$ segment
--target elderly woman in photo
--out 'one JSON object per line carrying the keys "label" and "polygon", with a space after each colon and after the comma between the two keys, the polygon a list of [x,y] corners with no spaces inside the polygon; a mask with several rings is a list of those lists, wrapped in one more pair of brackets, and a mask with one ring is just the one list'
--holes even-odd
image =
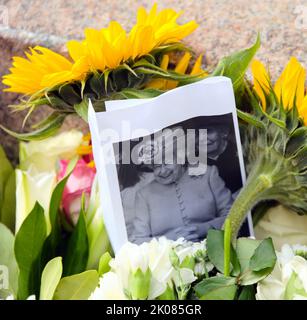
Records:
{"label": "elderly woman in photo", "polygon": [[[223,224],[225,217],[229,211],[232,204],[232,196],[230,190],[225,187],[225,183],[220,177],[216,166],[207,166],[206,172],[200,175],[194,176],[190,176],[187,164],[178,163],[176,155],[172,164],[168,164],[164,162],[157,164],[151,164],[154,180],[136,193],[136,211],[133,236],[129,240],[139,244],[149,240],[153,237],[167,236],[165,237],[175,240],[181,237],[191,241],[201,241],[206,237],[207,233],[210,228],[220,228]],[[177,151],[175,147],[173,150]]]}

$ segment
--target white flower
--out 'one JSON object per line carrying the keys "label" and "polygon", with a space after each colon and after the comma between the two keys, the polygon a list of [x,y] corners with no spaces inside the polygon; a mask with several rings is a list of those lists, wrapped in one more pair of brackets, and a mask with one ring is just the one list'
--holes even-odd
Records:
{"label": "white flower", "polygon": [[96,174],[92,187],[89,202],[85,217],[87,226],[87,230],[89,245],[89,255],[87,265],[87,269],[96,269],[101,256],[110,249],[110,243],[106,229],[103,217],[103,212],[100,203],[97,174]]}
{"label": "white flower", "polygon": [[166,292],[170,293],[174,289],[174,296],[177,289],[184,293],[188,291],[190,284],[196,280],[193,269],[183,266],[172,264],[171,254],[175,253],[179,246],[181,246],[179,252],[180,258],[175,258],[183,261],[187,257],[192,257],[203,245],[193,247],[191,243],[188,244],[182,240],[178,241],[172,241],[164,237],[157,239],[153,239],[149,242],[138,245],[130,243],[125,244],[119,251],[114,259],[110,261],[111,271],[102,277],[99,288],[93,293],[93,297],[97,299],[103,299],[112,295],[106,290],[110,290],[114,287],[115,295],[126,294],[128,298],[151,299],[157,298]]}
{"label": "white flower", "polygon": [[23,170],[27,170],[31,164],[40,172],[49,171],[55,170],[57,159],[70,159],[77,155],[77,149],[82,142],[83,135],[81,131],[71,130],[59,134],[53,137],[38,141],[24,142],[20,142],[20,168]]}
{"label": "white flower", "polygon": [[200,276],[210,271],[214,268],[213,264],[209,262],[207,258],[206,239],[201,242],[188,242],[180,239],[176,241],[176,252],[179,258],[181,264],[185,264],[190,265],[191,269],[193,267],[194,274],[197,276]]}
{"label": "white flower", "polygon": [[105,274],[104,274],[102,278],[100,280],[99,287],[96,288],[89,298],[89,300],[125,300],[127,299],[124,293],[124,291],[121,280],[117,274],[113,272],[109,272]]}
{"label": "white flower", "polygon": [[294,246],[284,245],[280,253],[277,253],[278,260],[272,273],[265,279],[258,283],[256,298],[259,300],[281,300],[285,299],[290,300],[307,299],[307,260],[303,257],[301,255],[305,256],[307,251],[305,246],[295,245]]}
{"label": "white flower", "polygon": [[307,246],[297,244],[293,245],[286,244],[282,246],[281,251],[282,252],[277,252],[278,259],[281,264],[284,265],[293,259],[294,256],[299,255],[297,256],[302,256],[303,258],[307,258]]}
{"label": "white flower", "polygon": [[301,244],[307,245],[307,215],[299,215],[295,212],[288,209],[280,205],[269,209],[266,213],[257,224],[255,228],[255,235],[258,240],[264,239],[268,237],[272,237],[275,249],[279,251],[284,244],[286,238],[287,243],[292,244],[300,243]]}
{"label": "white flower", "polygon": [[[15,299],[14,295],[11,295],[7,296],[5,300],[15,300]],[[31,295],[25,300],[36,300],[36,296],[35,295]],[[0,300],[2,300],[1,298]]]}
{"label": "white flower", "polygon": [[23,171],[19,169],[16,169],[16,217],[15,232],[17,233],[23,222],[33,208],[37,201],[44,208],[46,219],[47,227],[47,231],[50,232],[49,209],[49,205],[52,193],[56,183],[56,174],[54,171],[48,172],[39,172],[31,165],[27,171]]}

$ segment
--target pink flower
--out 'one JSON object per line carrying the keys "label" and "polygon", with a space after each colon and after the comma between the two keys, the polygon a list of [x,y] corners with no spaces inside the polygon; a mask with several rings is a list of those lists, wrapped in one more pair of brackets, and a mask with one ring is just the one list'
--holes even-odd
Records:
{"label": "pink flower", "polygon": [[[84,158],[80,158],[77,163],[67,182],[63,192],[62,201],[62,206],[66,217],[69,222],[75,225],[78,219],[81,207],[82,193],[85,197],[85,206],[87,207],[89,199],[94,178],[96,174],[96,168],[90,165]],[[60,160],[60,169],[58,173],[58,180],[61,180],[65,176],[67,168],[69,161],[65,160]]]}

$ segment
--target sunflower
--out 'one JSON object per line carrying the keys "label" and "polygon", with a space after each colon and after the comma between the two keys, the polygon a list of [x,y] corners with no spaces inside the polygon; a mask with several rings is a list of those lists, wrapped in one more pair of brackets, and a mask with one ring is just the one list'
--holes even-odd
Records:
{"label": "sunflower", "polygon": [[251,66],[254,82],[245,86],[249,97],[248,103],[251,113],[238,109],[238,116],[249,125],[242,127],[243,148],[246,153],[248,178],[245,185],[237,197],[228,215],[231,222],[233,237],[237,234],[238,230],[248,211],[258,204],[265,207],[267,200],[274,200],[293,211],[303,215],[307,213],[307,130],[306,103],[307,99],[304,95],[305,70],[296,58],[292,57],[276,82],[273,85],[268,72],[260,61],[256,60],[252,62]]}
{"label": "sunflower", "polygon": [[254,91],[258,97],[264,110],[266,110],[267,102],[270,93],[275,95],[279,104],[283,106],[286,109],[292,109],[295,105],[301,118],[307,126],[307,94],[305,97],[305,85],[306,71],[295,57],[291,57],[289,61],[274,85],[272,83],[268,72],[262,62],[258,60],[253,60],[251,67],[254,85],[253,86]]}
{"label": "sunflower", "polygon": [[[74,67],[73,63],[63,56],[44,47],[37,46],[33,48],[30,48],[30,52],[25,53],[27,58],[17,57],[13,57],[12,68],[9,69],[11,73],[3,77],[3,83],[11,88],[3,89],[6,91],[15,92],[30,95],[39,92],[47,87],[56,85],[67,81],[80,80],[83,72],[78,72]],[[49,81],[46,83],[45,77],[48,77]]]}
{"label": "sunflower", "polygon": [[26,58],[18,57],[13,57],[13,66],[10,70],[10,74],[4,76],[3,84],[10,86],[6,91],[16,92],[30,95],[45,89],[49,90],[64,83],[81,80],[85,78],[88,73],[92,73],[98,71],[103,72],[110,69],[112,70],[117,68],[129,61],[138,59],[150,53],[160,46],[177,43],[191,33],[198,27],[195,20],[180,26],[176,21],[181,14],[171,9],[165,9],[158,13],[156,3],[152,8],[148,14],[144,8],[139,8],[137,16],[137,22],[130,32],[126,33],[122,26],[117,22],[113,21],[105,28],[98,30],[90,28],[85,29],[85,39],[79,42],[74,40],[67,42],[67,48],[69,53],[70,59],[65,58],[65,57],[46,48],[40,47],[30,48],[30,53],[26,52]]}
{"label": "sunflower", "polygon": [[49,117],[40,123],[35,125],[36,129],[33,133],[25,134],[18,134],[2,127],[7,132],[20,139],[30,140],[45,137],[55,132],[62,124],[67,115],[76,113],[87,121],[88,100],[90,99],[96,111],[104,111],[104,100],[116,99],[152,97],[160,94],[164,91],[145,87],[148,82],[157,77],[175,81],[173,85],[183,82],[194,81],[198,80],[198,75],[189,75],[165,68],[161,68],[160,64],[165,54],[180,50],[188,50],[180,41],[193,32],[197,27],[196,21],[191,21],[185,24],[178,24],[177,21],[182,12],[178,13],[171,9],[165,9],[158,12],[156,3],[148,13],[142,6],[138,10],[136,23],[128,33],[118,22],[113,21],[105,28],[98,30],[90,28],[85,29],[83,40],[79,41],[73,40],[66,43],[69,57],[67,58],[49,49],[41,47],[30,48],[30,52],[25,53],[26,57],[13,57],[13,66],[8,74],[3,77],[3,83],[9,87],[4,90],[24,94],[20,104],[14,107],[18,110],[30,109],[25,120],[36,107],[47,105],[54,109],[54,113]]}

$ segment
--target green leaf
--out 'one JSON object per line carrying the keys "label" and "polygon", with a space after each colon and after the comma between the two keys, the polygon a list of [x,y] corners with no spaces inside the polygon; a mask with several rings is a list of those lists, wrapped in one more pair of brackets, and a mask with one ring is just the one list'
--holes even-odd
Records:
{"label": "green leaf", "polygon": [[259,244],[261,243],[261,241],[248,238],[238,238],[236,244],[236,248],[237,256],[239,260],[241,267],[241,271],[242,273],[248,269],[250,260]]}
{"label": "green leaf", "polygon": [[74,108],[76,112],[84,121],[88,122],[88,102],[86,98],[79,103],[80,104],[76,104],[75,103]]}
{"label": "green leaf", "polygon": [[208,232],[207,239],[207,250],[209,259],[213,264],[220,272],[224,272],[224,235],[223,231],[210,229]]}
{"label": "green leaf", "polygon": [[237,109],[237,114],[240,119],[256,127],[263,129],[265,129],[265,124],[255,116],[251,114],[244,112],[239,109]]}
{"label": "green leaf", "polygon": [[14,249],[16,258],[20,271],[18,283],[18,299],[24,299],[33,294],[38,296],[40,284],[41,272],[40,258],[43,246],[46,236],[46,223],[43,209],[37,202],[33,209],[26,219],[25,219],[16,236],[15,245]]}
{"label": "green leaf", "polygon": [[243,286],[247,286],[258,283],[260,281],[267,277],[273,270],[273,268],[267,268],[256,272],[248,269],[243,273],[239,276],[238,280],[239,284]]}
{"label": "green leaf", "polygon": [[57,184],[52,193],[49,208],[49,215],[51,227],[51,231],[46,240],[44,244],[43,252],[42,257],[45,263],[56,256],[57,252],[56,251],[61,239],[60,213],[59,209],[61,204],[62,199],[62,195],[66,184],[78,160],[78,157],[74,157],[69,163],[66,170],[65,177]]}
{"label": "green leaf", "polygon": [[110,268],[109,263],[112,259],[111,254],[110,256],[109,252],[105,252],[101,257],[99,261],[99,265],[98,272],[100,277],[104,274],[110,271],[111,267]]}
{"label": "green leaf", "polygon": [[[224,231],[220,230],[209,229],[207,237],[207,250],[209,259],[218,270],[222,273],[224,272]],[[236,254],[231,244],[230,256],[231,266],[231,274],[234,275],[238,275],[240,271],[240,266],[236,256]]]}
{"label": "green leaf", "polygon": [[56,120],[59,115],[59,113],[55,111],[53,112],[49,115],[49,116],[38,122],[32,125],[31,126],[32,129],[37,129],[45,127],[50,122],[52,122]]}
{"label": "green leaf", "polygon": [[98,274],[96,270],[90,270],[82,273],[67,277],[61,279],[58,285],[54,295],[54,300],[87,300],[91,294],[95,289],[98,286],[99,278]]}
{"label": "green leaf", "polygon": [[56,257],[48,262],[43,271],[41,280],[40,295],[40,300],[52,300],[54,293],[61,278],[62,274],[62,257]]}
{"label": "green leaf", "polygon": [[237,52],[221,59],[218,65],[212,74],[212,76],[225,76],[231,78],[233,85],[235,91],[237,91],[242,85],[245,73],[251,61],[258,50],[260,46],[260,37],[258,33],[255,44],[251,47],[247,49]]}
{"label": "green leaf", "polygon": [[58,90],[59,94],[63,100],[71,105],[73,105],[81,102],[81,100],[82,100],[80,96],[75,90],[71,84],[64,84],[66,85],[62,85]]}
{"label": "green leaf", "polygon": [[250,260],[249,266],[252,271],[260,271],[267,268],[273,268],[275,265],[277,259],[272,240],[271,238],[266,238],[268,239],[263,240],[260,244],[256,249],[253,255]]}
{"label": "green leaf", "polygon": [[240,284],[244,286],[251,285],[258,282],[263,279],[272,272],[276,261],[276,255],[270,238],[265,240],[261,241],[245,238],[241,238],[237,240],[237,247],[236,249],[239,261],[241,266],[242,272],[238,280]]}
{"label": "green leaf", "polygon": [[52,108],[61,113],[71,113],[73,110],[72,106],[71,106],[62,99],[52,93],[48,96],[48,93],[45,94],[45,95],[48,101],[48,103],[47,104]]}
{"label": "green leaf", "polygon": [[[19,272],[17,263],[15,258],[14,249],[14,237],[11,231],[4,225],[0,223],[0,265],[8,267],[8,288],[0,289],[0,298],[4,298],[10,294],[12,294],[16,297],[17,296],[18,282],[18,278]],[[4,276],[0,271],[0,278]],[[4,284],[4,278],[1,283]]]}
{"label": "green leaf", "polygon": [[64,275],[66,276],[79,273],[85,270],[86,268],[89,252],[89,246],[88,239],[87,230],[84,213],[83,209],[81,209],[77,225],[74,229],[68,243],[66,254],[64,261]]}
{"label": "green leaf", "polygon": [[236,295],[237,290],[236,279],[231,277],[217,276],[209,278],[203,280],[194,287],[195,292],[198,298],[202,300],[234,300]]}
{"label": "green leaf", "polygon": [[0,169],[0,222],[1,220],[1,207],[3,203],[3,201],[5,190],[6,184],[13,170],[13,168],[11,164],[8,160],[4,151],[1,145],[0,146],[0,164],[1,162]]}
{"label": "green leaf", "polygon": [[1,222],[7,226],[13,233],[15,229],[15,225],[16,203],[16,188],[15,171],[13,170],[9,176],[9,177],[5,185],[2,203],[2,207],[0,208],[0,212]]}
{"label": "green leaf", "polygon": [[89,83],[91,89],[96,95],[99,100],[105,93],[106,93],[104,83],[103,74],[92,74],[94,75],[90,78]]}
{"label": "green leaf", "polygon": [[249,285],[251,286],[244,286],[239,296],[238,300],[255,300],[255,290],[253,285]]}
{"label": "green leaf", "polygon": [[131,99],[141,99],[152,98],[161,95],[164,91],[159,90],[150,88],[141,90],[130,88],[129,89],[125,89],[113,95],[115,96],[119,96],[120,98]]}
{"label": "green leaf", "polygon": [[44,126],[40,126],[38,129],[28,133],[17,133],[4,127],[4,126],[0,125],[0,128],[10,135],[20,140],[30,141],[33,140],[41,140],[53,135],[56,131],[57,132],[62,125],[65,119],[66,115],[64,114],[57,114],[56,116],[51,119]]}

